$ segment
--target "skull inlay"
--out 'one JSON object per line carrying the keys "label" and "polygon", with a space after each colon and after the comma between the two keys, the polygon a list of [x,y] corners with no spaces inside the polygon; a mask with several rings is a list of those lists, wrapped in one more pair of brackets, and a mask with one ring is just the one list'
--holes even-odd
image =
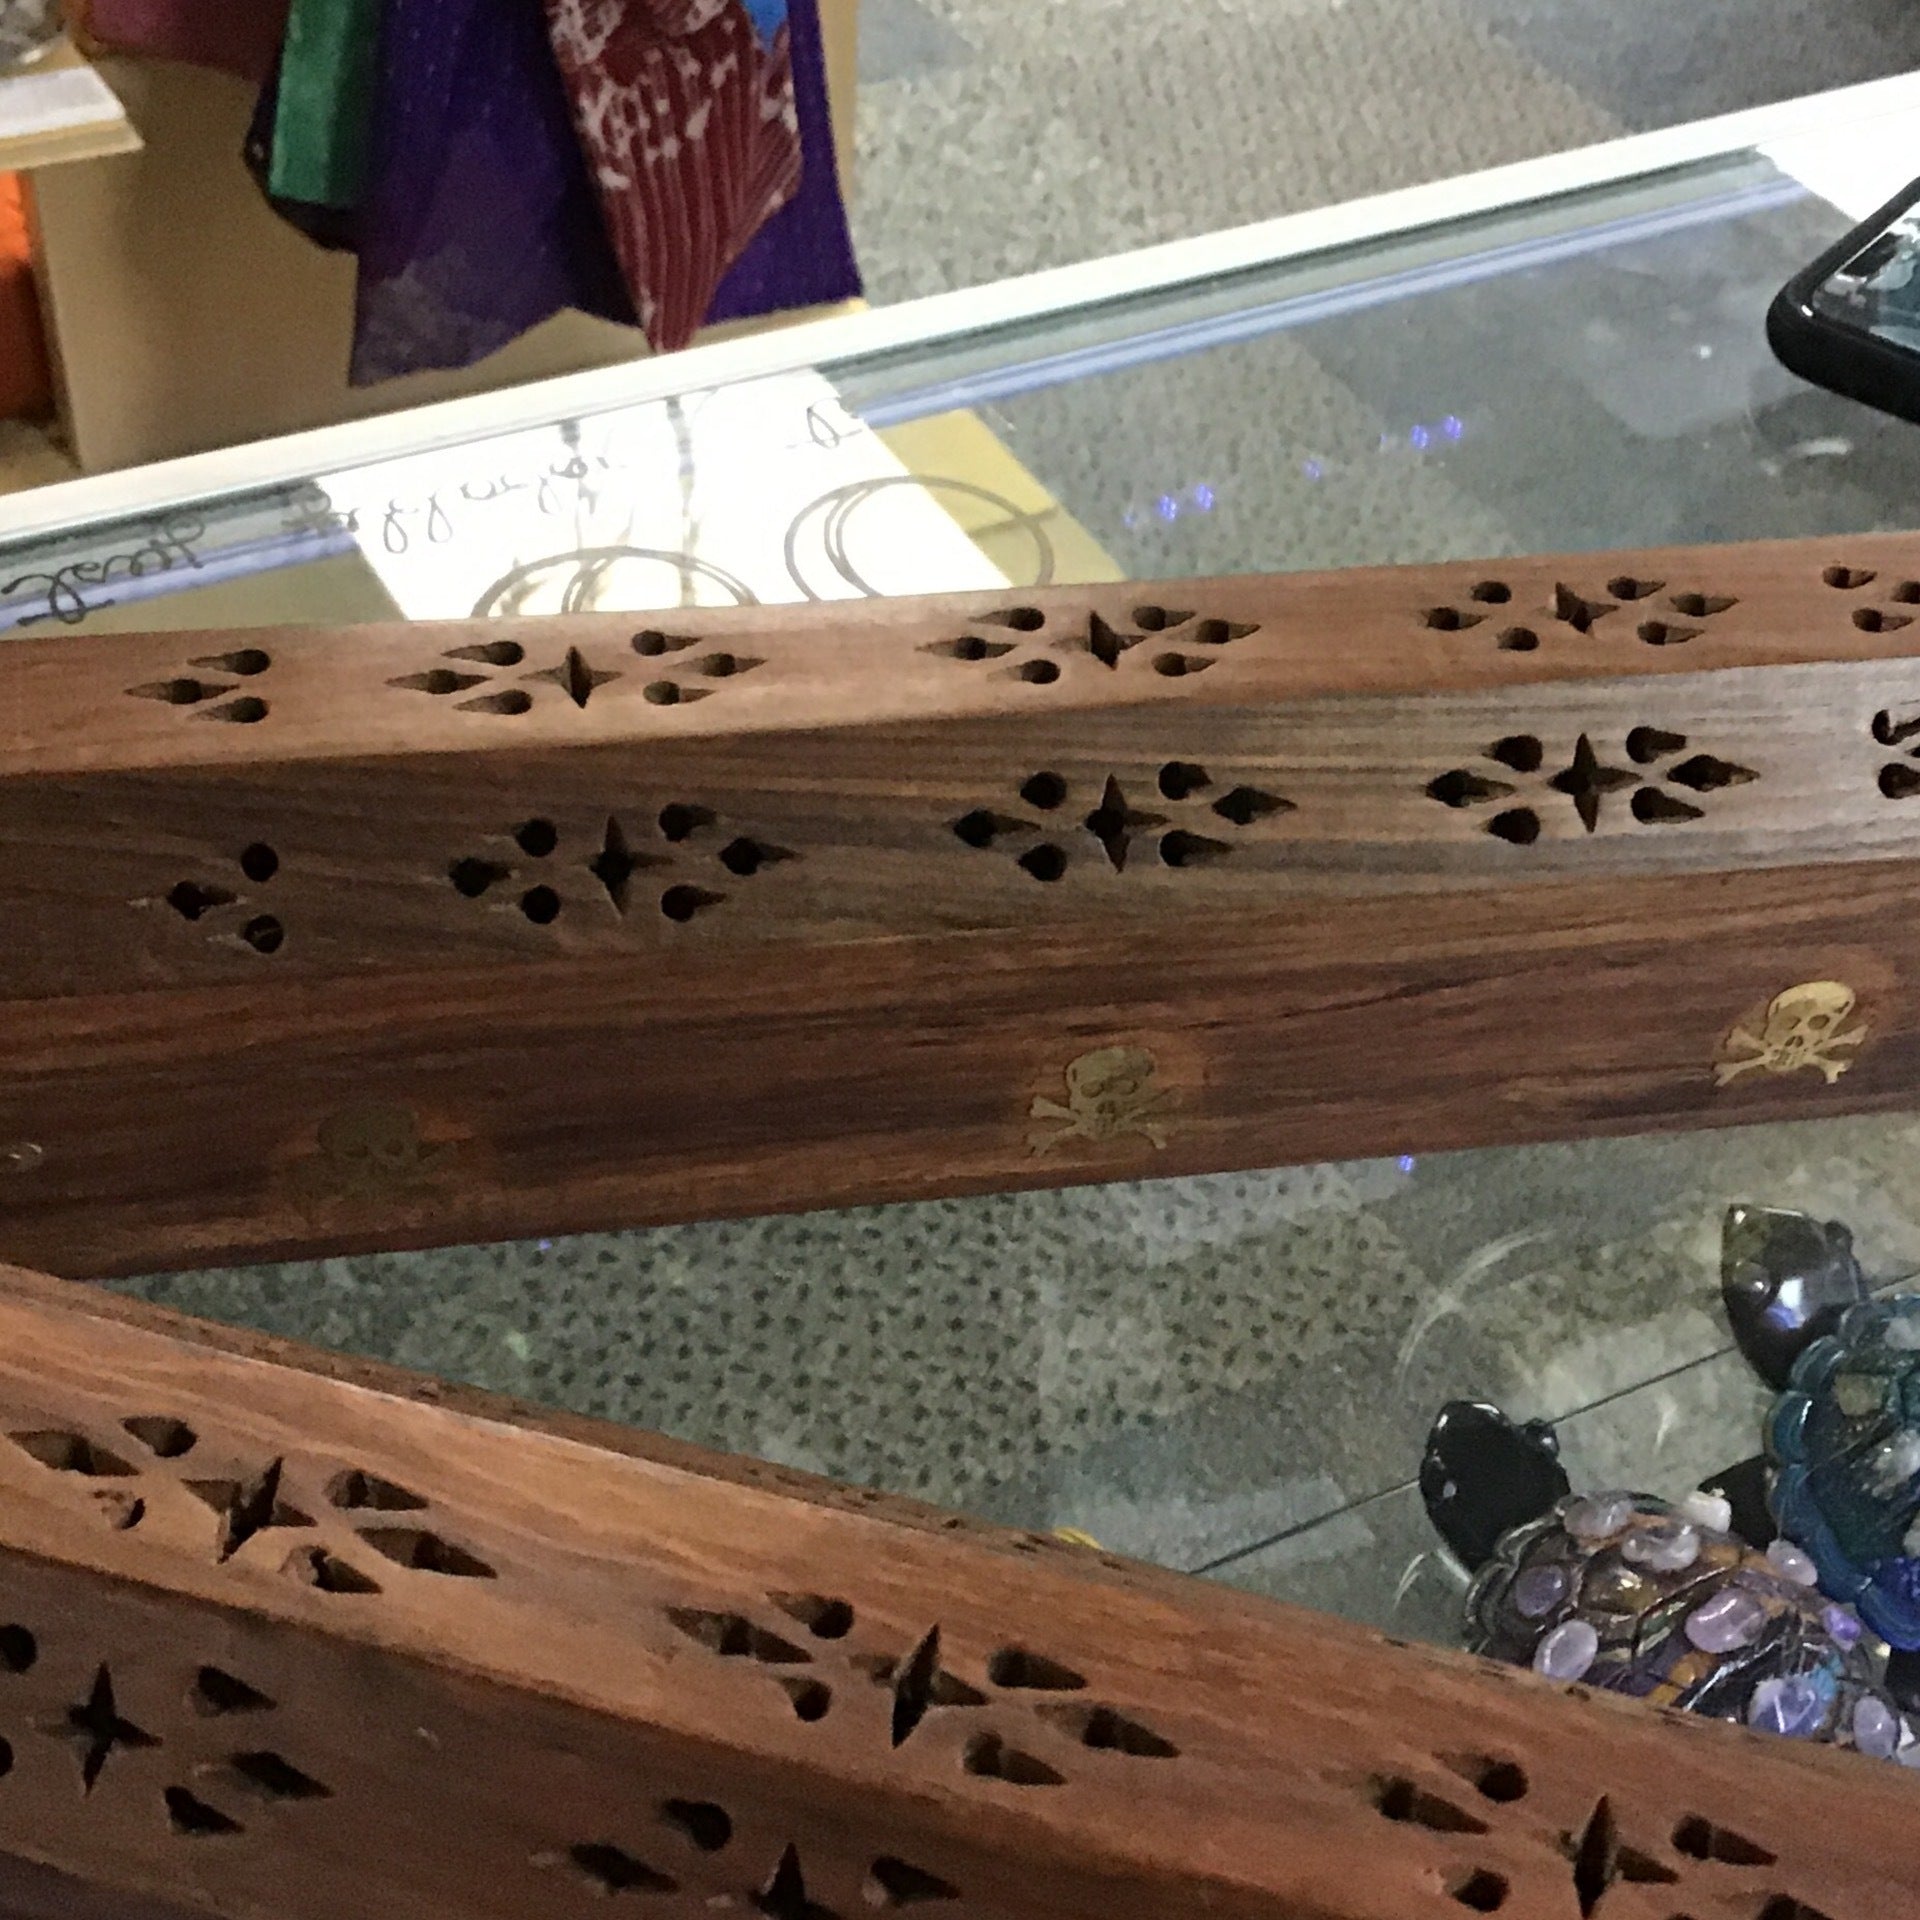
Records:
{"label": "skull inlay", "polygon": [[395,1104],[368,1104],[343,1110],[322,1122],[318,1130],[319,1153],[300,1168],[301,1183],[314,1198],[388,1200],[412,1194],[431,1184],[444,1170],[453,1148],[423,1140],[418,1118],[411,1110]]}
{"label": "skull inlay", "polygon": [[1799,984],[1775,996],[1758,1019],[1736,1024],[1722,1043],[1715,1065],[1716,1082],[1721,1086],[1750,1071],[1782,1076],[1806,1068],[1818,1072],[1831,1085],[1851,1066],[1869,1031],[1864,1022],[1849,1026],[1858,997],[1842,982],[1828,980]]}
{"label": "skull inlay", "polygon": [[1058,1123],[1049,1129],[1035,1129],[1030,1137],[1033,1152],[1047,1152],[1072,1139],[1104,1143],[1133,1133],[1145,1138],[1157,1149],[1165,1148],[1169,1131],[1165,1115],[1172,1102],[1171,1094],[1155,1086],[1157,1063],[1151,1052],[1139,1047],[1107,1047],[1088,1052],[1071,1061],[1063,1072],[1067,1097],[1065,1105],[1043,1095],[1035,1098],[1030,1108],[1031,1118]]}

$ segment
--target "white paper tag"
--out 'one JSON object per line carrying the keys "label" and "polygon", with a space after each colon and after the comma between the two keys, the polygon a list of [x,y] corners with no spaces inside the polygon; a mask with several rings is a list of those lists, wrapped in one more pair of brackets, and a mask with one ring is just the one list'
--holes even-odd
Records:
{"label": "white paper tag", "polygon": [[102,122],[118,122],[124,118],[124,109],[112,91],[89,66],[74,66],[0,79],[0,140],[37,136]]}

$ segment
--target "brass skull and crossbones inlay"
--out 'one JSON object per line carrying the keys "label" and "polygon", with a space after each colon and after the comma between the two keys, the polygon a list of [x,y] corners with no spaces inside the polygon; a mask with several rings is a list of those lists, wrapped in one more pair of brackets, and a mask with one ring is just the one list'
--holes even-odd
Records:
{"label": "brass skull and crossbones inlay", "polygon": [[1854,990],[1838,980],[1801,983],[1774,996],[1764,1009],[1737,1022],[1722,1041],[1715,1063],[1716,1084],[1722,1086],[1746,1074],[1788,1075],[1803,1069],[1818,1072],[1830,1086],[1855,1063],[1858,1048],[1869,1038],[1867,1022],[1852,1023],[1858,1001]]}
{"label": "brass skull and crossbones inlay", "polygon": [[308,1198],[362,1201],[390,1201],[411,1197],[435,1185],[447,1171],[454,1148],[424,1139],[418,1115],[402,1105],[370,1102],[327,1117],[318,1128],[318,1153],[296,1168],[297,1183]]}
{"label": "brass skull and crossbones inlay", "polygon": [[1030,1135],[1031,1151],[1044,1154],[1072,1141],[1107,1143],[1132,1135],[1144,1138],[1157,1150],[1165,1148],[1169,1135],[1168,1110],[1174,1102],[1170,1092],[1155,1085],[1158,1065],[1152,1052],[1133,1045],[1100,1048],[1078,1056],[1064,1068],[1065,1103],[1044,1095],[1035,1097],[1029,1110],[1031,1118],[1051,1124],[1035,1128]]}

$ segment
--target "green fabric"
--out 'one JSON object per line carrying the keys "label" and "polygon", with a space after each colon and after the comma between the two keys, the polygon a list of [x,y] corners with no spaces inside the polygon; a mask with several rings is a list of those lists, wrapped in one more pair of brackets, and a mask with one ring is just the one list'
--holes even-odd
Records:
{"label": "green fabric", "polygon": [[274,197],[348,211],[359,204],[366,182],[377,57],[384,0],[293,0],[281,62],[269,182]]}

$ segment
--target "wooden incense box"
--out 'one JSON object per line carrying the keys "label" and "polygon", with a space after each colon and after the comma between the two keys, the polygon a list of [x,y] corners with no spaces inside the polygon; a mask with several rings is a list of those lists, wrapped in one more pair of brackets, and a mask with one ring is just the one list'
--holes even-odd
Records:
{"label": "wooden incense box", "polygon": [[28,641],[0,649],[0,1253],[74,1275],[1368,1154],[1908,1106],[1920,1085],[1920,536],[1893,536],[802,608]]}
{"label": "wooden incense box", "polygon": [[937,1920],[1449,1920],[1910,1920],[1920,1783],[1903,1767],[1548,1682],[1050,1540],[200,1325],[22,1273],[0,1272],[0,1915],[6,1920],[571,1920],[571,1916],[840,1920],[910,1911]]}

